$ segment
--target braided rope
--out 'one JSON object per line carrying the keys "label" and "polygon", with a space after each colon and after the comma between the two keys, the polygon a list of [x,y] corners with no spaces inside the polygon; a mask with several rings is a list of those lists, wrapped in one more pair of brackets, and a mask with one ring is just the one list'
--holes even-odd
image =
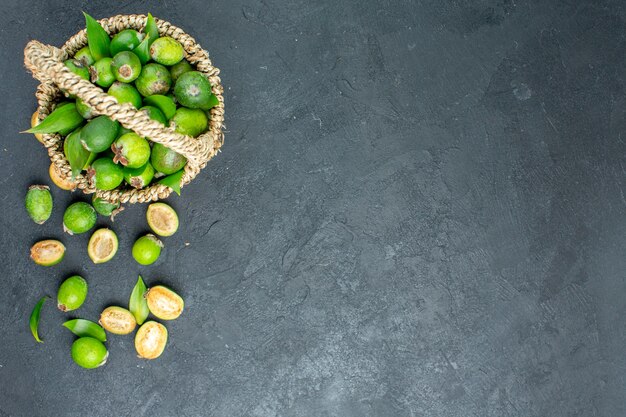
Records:
{"label": "braided rope", "polygon": [[[213,66],[207,52],[201,48],[194,39],[179,28],[163,20],[155,19],[160,35],[172,37],[182,44],[185,54],[185,58],[207,77],[220,103],[210,110],[209,130],[195,138],[180,134],[149,118],[145,112],[140,112],[128,103],[119,104],[115,98],[105,93],[102,89],[73,73],[62,63],[87,44],[86,30],[82,30],[73,36],[60,48],[44,45],[37,41],[30,41],[25,48],[25,66],[41,83],[37,89],[36,95],[40,121],[53,111],[56,105],[62,97],[61,89],[78,97],[91,107],[94,114],[107,116],[140,135],[161,144],[186,157],[187,161],[181,181],[181,187],[189,183],[219,150],[223,143],[223,132],[224,110],[223,89],[219,75],[219,69]],[[96,190],[83,175],[78,175],[74,180],[78,189],[87,194],[94,193],[99,197],[112,202],[130,203],[154,201],[165,198],[171,193],[172,189],[162,184],[155,184],[142,189],[127,188],[108,191]],[[59,170],[61,177],[71,179],[71,169],[62,149],[63,138],[56,134],[43,134],[44,142],[51,160]],[[98,21],[110,36],[126,28],[142,30],[148,17],[142,15],[119,15]]]}

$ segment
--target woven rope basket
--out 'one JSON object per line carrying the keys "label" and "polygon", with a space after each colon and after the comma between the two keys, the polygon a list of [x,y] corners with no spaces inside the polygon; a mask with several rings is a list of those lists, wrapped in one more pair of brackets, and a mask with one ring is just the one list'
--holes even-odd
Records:
{"label": "woven rope basket", "polygon": [[[181,181],[181,187],[189,183],[218,151],[223,143],[223,128],[224,112],[223,89],[219,76],[219,69],[213,66],[207,52],[191,37],[179,28],[163,20],[155,19],[161,36],[169,36],[180,42],[184,49],[186,59],[208,78],[211,84],[213,93],[217,96],[220,104],[210,110],[209,128],[206,132],[195,138],[183,135],[149,118],[145,112],[140,112],[129,103],[119,104],[115,98],[107,94],[99,87],[71,72],[62,62],[74,55],[79,49],[87,45],[86,31],[82,30],[73,36],[59,49],[33,40],[28,43],[24,51],[26,67],[40,83],[36,93],[40,121],[53,111],[57,103],[63,98],[62,89],[78,97],[91,107],[95,115],[105,115],[119,122],[123,126],[186,157],[187,161]],[[122,188],[109,191],[96,190],[82,173],[75,178],[76,187],[88,195],[95,192],[97,196],[112,202],[130,203],[154,201],[168,197],[173,189],[161,184],[154,184],[142,189]],[[70,166],[63,152],[63,138],[56,134],[43,134],[43,141],[51,160],[59,170],[63,178],[71,178]],[[126,28],[141,30],[145,25],[147,17],[143,15],[119,15],[98,21],[111,36]]]}

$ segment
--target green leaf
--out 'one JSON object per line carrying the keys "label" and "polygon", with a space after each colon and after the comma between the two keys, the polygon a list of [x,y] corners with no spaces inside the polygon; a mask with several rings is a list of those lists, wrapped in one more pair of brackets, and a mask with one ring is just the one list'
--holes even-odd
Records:
{"label": "green leaf", "polygon": [[68,103],[59,106],[43,120],[40,124],[25,131],[25,133],[58,133],[65,135],[83,124],[84,120],[76,108],[75,103]]}
{"label": "green leaf", "polygon": [[148,33],[142,41],[132,52],[139,58],[142,65],[145,65],[150,59],[150,53],[151,35]]}
{"label": "green leaf", "polygon": [[45,301],[51,297],[43,296],[38,302],[33,309],[30,318],[30,329],[33,336],[37,342],[42,343],[44,342],[39,338],[38,331],[38,327],[40,319],[40,315],[42,307]]}
{"label": "green leaf", "polygon": [[176,105],[171,97],[163,95],[150,95],[143,100],[146,105],[151,105],[160,109],[168,120],[172,118],[176,111]]}
{"label": "green leaf", "polygon": [[180,183],[185,169],[181,169],[181,170],[175,173],[165,177],[161,179],[158,183],[165,185],[169,187],[179,195],[180,195],[181,188]]}
{"label": "green leaf", "polygon": [[106,341],[106,334],[103,328],[98,324],[88,320],[82,319],[74,319],[64,322],[63,326],[70,330],[74,334],[79,337],[92,337],[104,342]]}
{"label": "green leaf", "polygon": [[140,275],[136,284],[131,294],[129,302],[129,310],[134,316],[136,320],[138,325],[143,324],[149,314],[149,311],[146,299],[145,300],[144,295],[147,289]]}
{"label": "green leaf", "polygon": [[64,142],[63,149],[64,147],[64,153],[69,163],[72,170],[72,176],[73,178],[86,168],[91,161],[95,158],[96,154],[85,149],[81,142],[80,129],[77,129],[67,136]]}
{"label": "green leaf", "polygon": [[211,94],[207,106],[203,107],[203,110],[209,110],[214,107],[218,105],[219,105],[219,100],[215,94]]}
{"label": "green leaf", "polygon": [[110,56],[110,42],[111,40],[108,34],[94,18],[83,12],[86,22],[88,45],[90,51],[93,57],[96,61]]}
{"label": "green leaf", "polygon": [[152,13],[148,13],[146,24],[144,28],[144,33],[148,36],[145,36],[151,38],[150,39],[148,47],[159,37],[158,27],[157,26],[154,17],[150,14]]}

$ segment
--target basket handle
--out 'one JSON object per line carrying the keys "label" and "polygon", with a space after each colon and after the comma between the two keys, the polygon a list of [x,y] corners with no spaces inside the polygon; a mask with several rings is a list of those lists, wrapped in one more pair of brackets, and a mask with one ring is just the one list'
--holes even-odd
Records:
{"label": "basket handle", "polygon": [[69,57],[63,50],[32,40],[27,45],[24,51],[24,63],[28,70],[32,72],[34,77],[43,83],[54,83],[60,88],[78,97],[98,115],[105,115],[137,133],[141,136],[149,138],[152,142],[160,143],[174,151],[186,157],[189,163],[198,168],[203,167],[220,145],[214,134],[202,135],[198,138],[183,135],[149,118],[147,114],[136,109],[129,103],[118,103],[114,97],[107,94],[100,88],[70,71],[62,62]]}

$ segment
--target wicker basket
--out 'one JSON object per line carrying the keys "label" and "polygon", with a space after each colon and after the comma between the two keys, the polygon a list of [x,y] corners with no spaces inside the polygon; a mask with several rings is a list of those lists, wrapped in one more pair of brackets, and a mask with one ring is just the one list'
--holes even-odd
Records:
{"label": "wicker basket", "polygon": [[[80,98],[93,109],[94,114],[107,116],[143,137],[162,144],[186,157],[188,161],[181,180],[181,187],[189,183],[218,151],[223,143],[223,128],[224,112],[223,89],[219,75],[219,69],[213,66],[206,51],[190,36],[168,22],[156,18],[157,25],[161,36],[169,36],[180,42],[185,51],[185,58],[208,78],[212,86],[212,91],[218,98],[219,104],[210,110],[209,128],[206,132],[195,138],[179,134],[157,122],[150,119],[145,112],[140,112],[129,103],[119,104],[115,98],[109,95],[97,86],[71,72],[62,62],[72,56],[81,48],[87,45],[86,31],[83,30],[72,36],[61,49],[45,45],[37,41],[30,41],[25,48],[25,66],[41,83],[37,89],[39,118],[42,120],[53,111],[56,105],[63,96],[61,89]],[[109,191],[96,190],[82,174],[75,177],[76,186],[88,195],[95,192],[97,196],[112,202],[130,203],[154,201],[168,197],[173,189],[161,184],[154,184],[142,189],[122,188]],[[71,169],[62,149],[63,137],[56,134],[43,134],[44,142],[51,160],[65,179],[71,177]],[[119,15],[98,21],[110,36],[126,28],[142,30],[148,17],[142,15]]]}

